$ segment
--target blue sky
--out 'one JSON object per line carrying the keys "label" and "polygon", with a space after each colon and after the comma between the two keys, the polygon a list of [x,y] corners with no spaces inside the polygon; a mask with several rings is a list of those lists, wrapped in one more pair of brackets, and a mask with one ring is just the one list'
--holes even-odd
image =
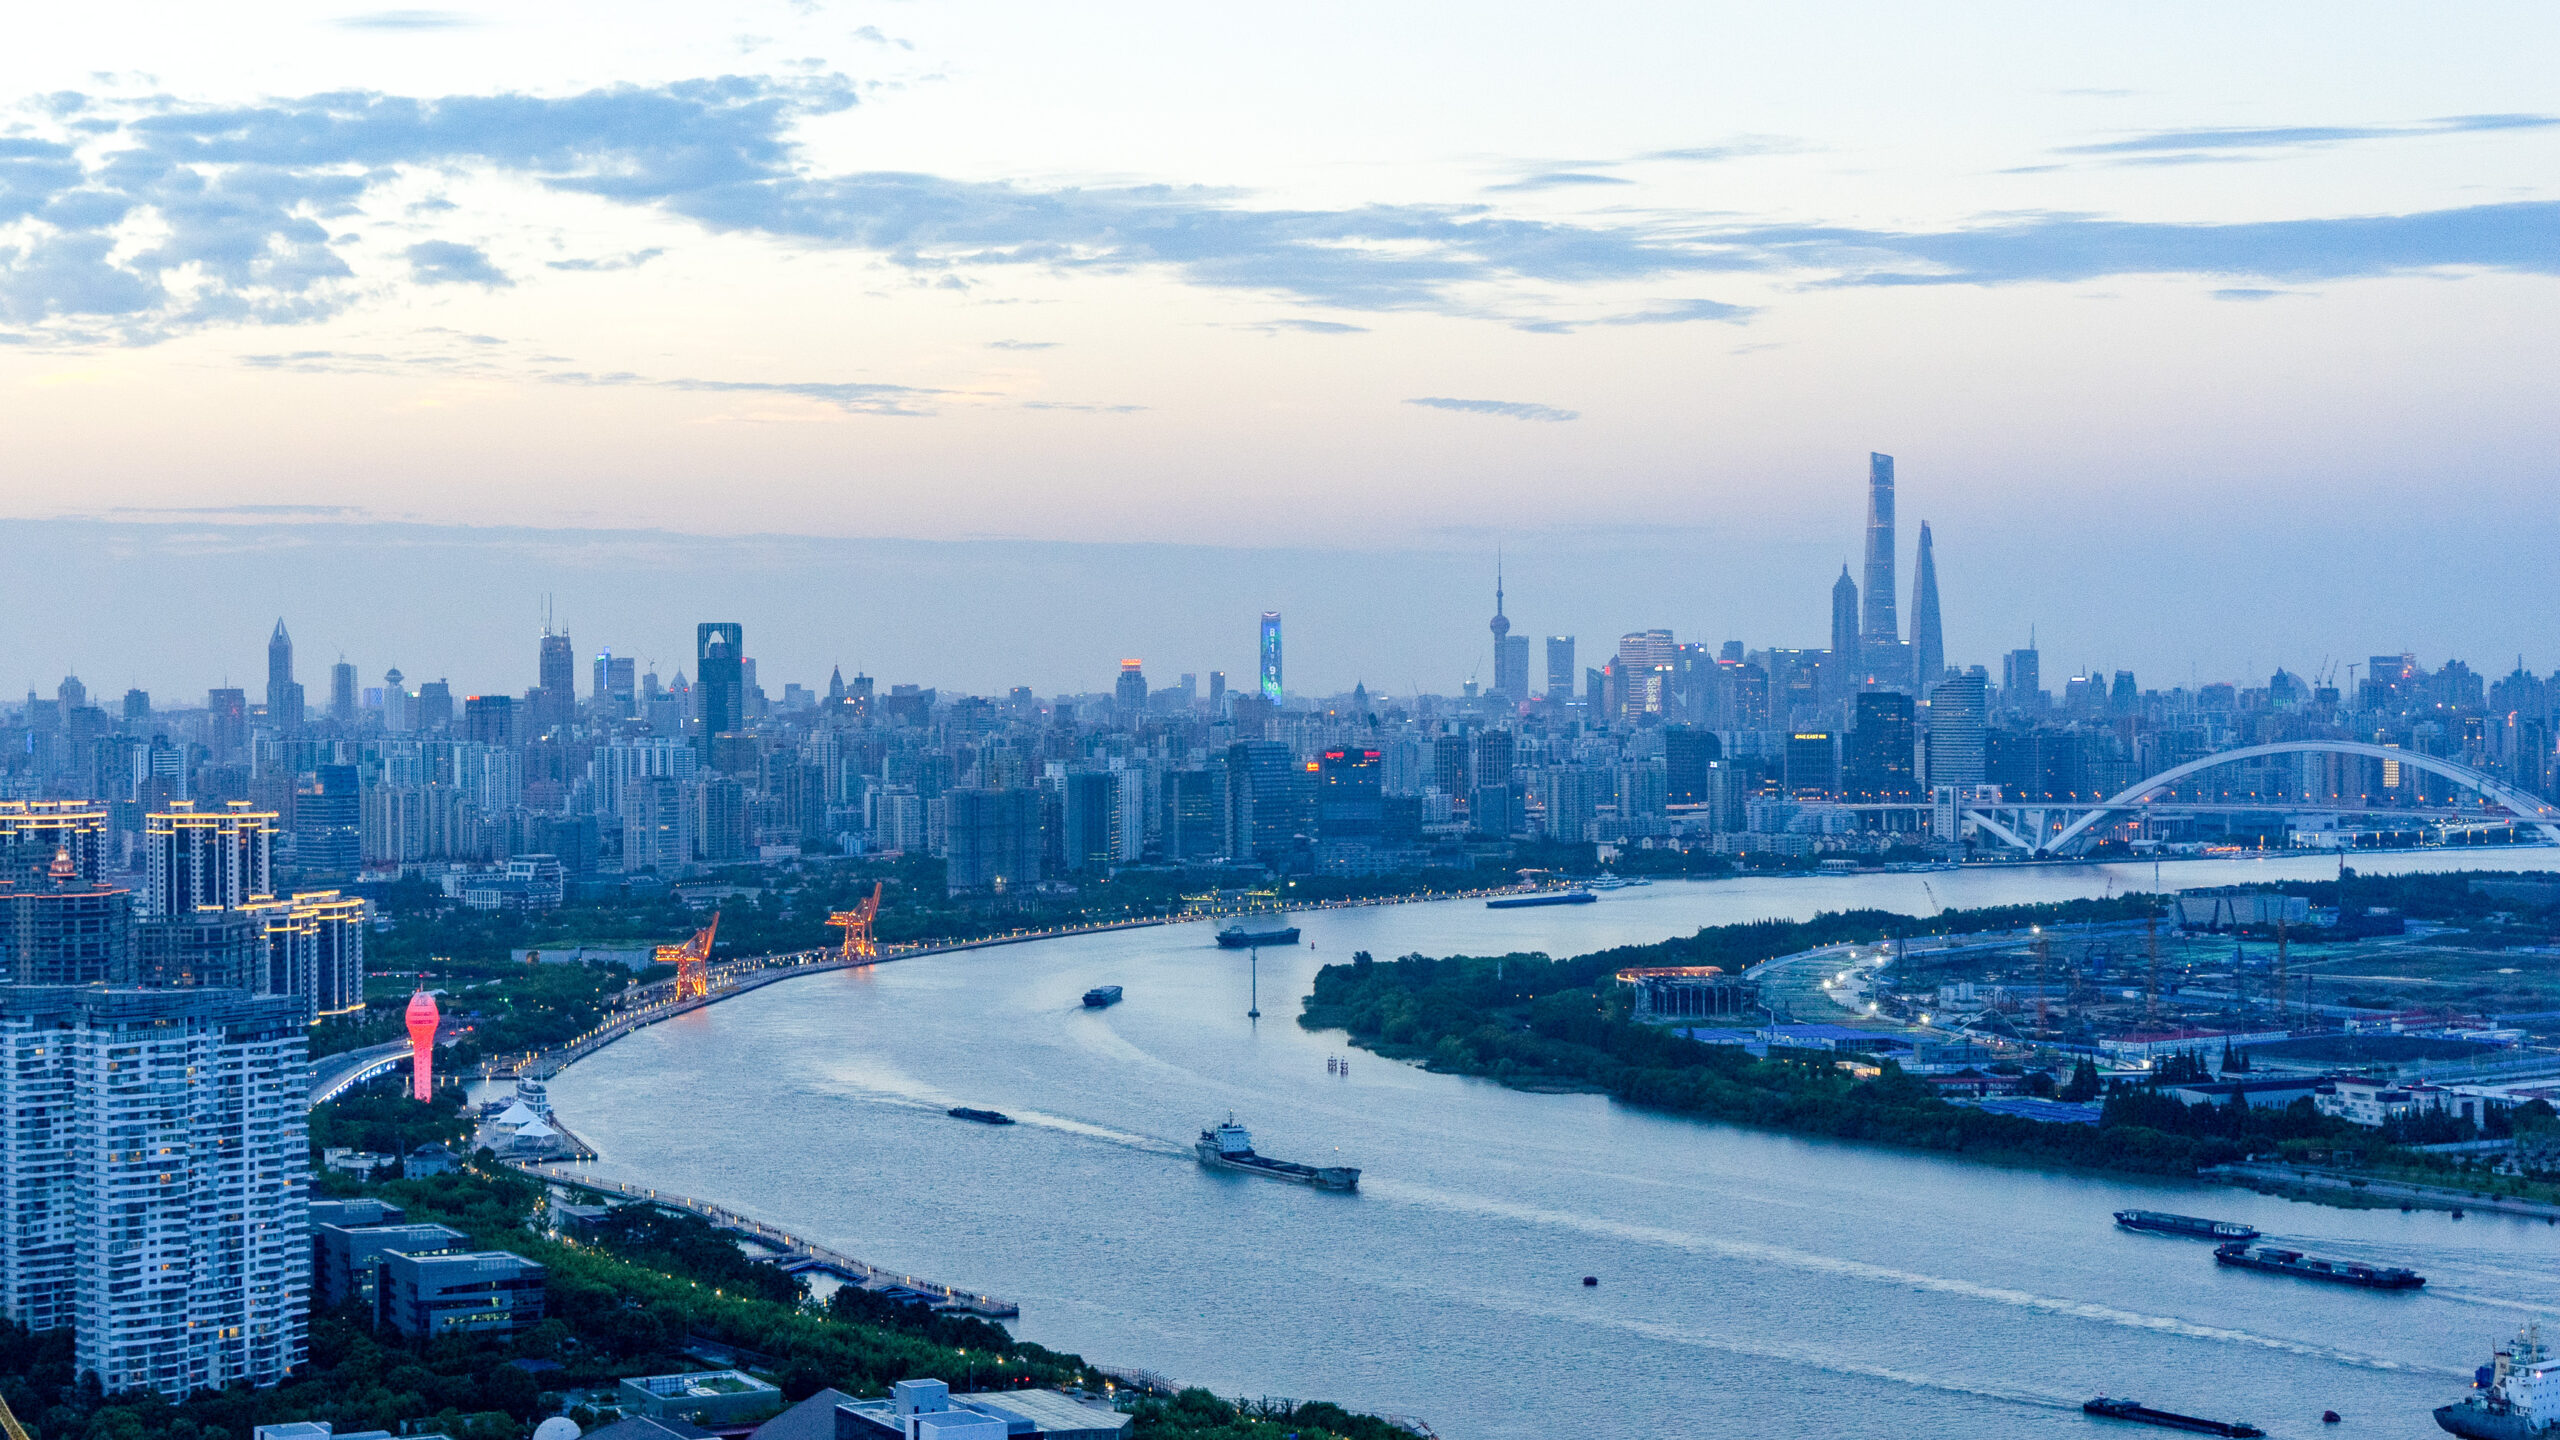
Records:
{"label": "blue sky", "polygon": [[[1761,643],[1819,643],[1827,569],[1798,575],[1806,554],[1853,550],[1866,450],[1901,457],[1905,516],[1937,529],[1957,658],[1986,660],[2029,620],[2148,671],[2251,664],[2261,636],[2165,634],[2142,618],[2197,588],[2231,584],[2221,531],[2268,533],[2267,626],[2339,648],[2531,649],[2554,586],[2529,565],[2495,596],[2447,582],[2435,549],[2378,543],[2395,527],[2487,527],[2522,552],[2550,545],[2560,99],[2546,72],[2560,20],[2541,8],[1988,6],[1924,15],[1899,6],[1463,8],[803,4],[261,9],[258,26],[175,4],[27,21],[0,71],[0,508],[18,518],[190,516],[462,526],[1470,555],[1498,543],[1569,578],[1595,533],[1693,534],[1698,557],[1598,606],[1564,582],[1555,607],[1592,635],[1681,617]],[[2401,635],[2319,634],[2319,595],[2373,594]],[[1375,660],[1454,687],[1438,651]]]}

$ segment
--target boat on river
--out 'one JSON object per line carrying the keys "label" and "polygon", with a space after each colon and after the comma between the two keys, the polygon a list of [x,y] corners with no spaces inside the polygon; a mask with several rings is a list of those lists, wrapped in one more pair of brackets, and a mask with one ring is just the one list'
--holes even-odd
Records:
{"label": "boat on river", "polygon": [[2219,1245],[2213,1255],[2218,1264],[2374,1289],[2413,1290],[2424,1286],[2424,1277],[2406,1268],[2370,1266],[2359,1262],[2327,1259],[2276,1246],[2252,1246],[2242,1241]]}
{"label": "boat on river", "polygon": [[1587,889],[1553,890],[1497,897],[1486,900],[1486,909],[1511,909],[1595,903],[1597,897]]}
{"label": "boat on river", "polygon": [[1116,985],[1105,985],[1091,988],[1082,995],[1082,1005],[1087,1008],[1104,1008],[1120,1002],[1123,997],[1123,987]]}
{"label": "boat on river", "polygon": [[1216,932],[1217,943],[1224,948],[1253,948],[1265,946],[1293,946],[1299,942],[1301,932],[1297,927],[1284,923],[1266,923],[1251,927],[1240,920]]}
{"label": "boat on river", "polygon": [[2492,1364],[2478,1367],[2470,1395],[2434,1410],[2433,1415],[2442,1430],[2469,1440],[2541,1440],[2560,1435],[2560,1361],[2555,1361],[2542,1343],[2538,1321],[2526,1325],[2513,1342],[2493,1353]]}
{"label": "boat on river", "polygon": [[2254,1227],[2237,1222],[2219,1221],[2198,1217],[2136,1209],[2114,1211],[2114,1219],[2119,1226],[2132,1230],[2232,1242],[2255,1240],[2261,1233]]}
{"label": "boat on river", "polygon": [[973,1107],[962,1106],[949,1108],[945,1113],[950,1117],[988,1125],[1005,1126],[1016,1124],[1013,1118],[1003,1112]]}
{"label": "boat on river", "polygon": [[1352,1167],[1316,1167],[1275,1159],[1255,1153],[1249,1132],[1231,1116],[1222,1124],[1202,1130],[1194,1148],[1200,1163],[1211,1168],[1229,1169],[1307,1185],[1323,1190],[1356,1191],[1360,1170]]}
{"label": "boat on river", "polygon": [[2226,1422],[2155,1409],[2133,1400],[2101,1396],[2083,1403],[2083,1412],[2098,1417],[2125,1420],[2157,1427],[2225,1437],[2261,1437],[2266,1433],[2257,1426],[2244,1422]]}

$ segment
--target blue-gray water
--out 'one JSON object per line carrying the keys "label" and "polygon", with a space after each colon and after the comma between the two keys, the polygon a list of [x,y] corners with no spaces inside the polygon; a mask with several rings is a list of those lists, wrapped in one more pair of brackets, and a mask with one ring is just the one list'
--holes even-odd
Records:
{"label": "blue-gray water", "polygon": [[[716,1200],[869,1260],[1019,1300],[1024,1338],[1234,1393],[1320,1397],[1426,1419],[1445,1437],[2088,1435],[2078,1402],[2101,1391],[2264,1426],[2273,1435],[2423,1436],[2494,1342],[2531,1314],[2560,1312],[2560,1228],[2514,1220],[2321,1208],[2228,1189],[2021,1172],[1654,1116],[1592,1096],[1539,1096],[1390,1063],[1294,1023],[1315,968],[1352,953],[1580,952],[1736,920],[1866,905],[1916,912],[2150,887],[2148,865],[1658,884],[1567,909],[1492,912],[1472,901],[1305,913],[1308,948],[1262,954],[1260,1023],[1247,1021],[1248,963],[1194,924],[954,954],[784,983],[641,1032],[568,1070],[550,1088],[564,1120],[603,1151],[595,1172]],[[2241,1219],[2332,1254],[2414,1266],[2431,1279],[2418,1295],[2374,1294],[2216,1268],[2205,1244],[2117,1232],[2108,1212],[2129,1204]],[[1201,1169],[1189,1150],[1198,1128],[1233,1111],[1267,1154],[1363,1167],[1361,1193],[1338,1195]],[[2168,886],[2334,873],[2325,861],[2171,863]],[[2560,868],[2547,851],[2458,857],[2479,868]],[[955,1103],[1002,1108],[1022,1123],[998,1130],[945,1118]],[[1101,982],[1126,986],[1123,1005],[1086,1012],[1078,995]],[[2361,862],[2435,868],[2455,856]]]}

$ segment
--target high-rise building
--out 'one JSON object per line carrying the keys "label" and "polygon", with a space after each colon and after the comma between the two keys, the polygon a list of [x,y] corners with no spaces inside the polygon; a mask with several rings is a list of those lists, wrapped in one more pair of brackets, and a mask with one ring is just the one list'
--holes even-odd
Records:
{"label": "high-rise building", "polygon": [[1262,612],[1260,627],[1259,679],[1262,698],[1275,705],[1281,701],[1283,690],[1281,613],[1274,611]]}
{"label": "high-rise building", "polygon": [[1715,731],[1682,725],[1667,726],[1663,733],[1667,804],[1703,804],[1712,802],[1712,769],[1722,757],[1722,743]]}
{"label": "high-rise building", "polygon": [[415,731],[428,734],[450,734],[454,728],[455,714],[451,687],[446,679],[421,682],[415,697]]}
{"label": "high-rise building", "polygon": [[172,1400],[237,1383],[274,1385],[305,1358],[310,1255],[306,1235],[308,1066],[303,1018],[291,1001],[252,998],[235,990],[0,986],[0,1098],[8,1162],[0,1172],[0,1299],[8,1318],[33,1330],[72,1328],[75,1370],[94,1375],[108,1393],[147,1388]]}
{"label": "high-rise building", "polygon": [[207,741],[215,763],[232,763],[241,758],[246,751],[248,728],[247,721],[248,707],[245,688],[223,687],[209,690],[207,700]]}
{"label": "high-rise building", "polygon": [[342,726],[354,723],[357,710],[357,674],[354,664],[341,660],[332,665],[329,716],[332,721]]}
{"label": "high-rise building", "polygon": [[49,873],[0,876],[0,983],[46,985],[133,984],[134,978],[132,895],[122,887],[77,877],[65,852]]}
{"label": "high-rise building", "polygon": [[1831,691],[1834,699],[1856,691],[1865,679],[1860,657],[1860,623],[1857,587],[1845,563],[1832,589],[1831,642],[1831,669],[1838,678]]}
{"label": "high-rise building", "polygon": [[1120,663],[1120,671],[1115,683],[1114,695],[1116,704],[1124,717],[1134,717],[1144,712],[1147,702],[1148,686],[1142,670],[1142,661],[1138,659],[1123,659]]}
{"label": "high-rise building", "polygon": [[1915,573],[1911,650],[1913,671],[1912,693],[1923,698],[1944,677],[1945,663],[1937,577],[1933,555],[1932,533],[1926,521],[1920,525]]}
{"label": "high-rise building", "polygon": [[471,695],[465,699],[463,738],[471,743],[502,747],[513,746],[521,737],[515,697],[508,695]]}
{"label": "high-rise building", "polygon": [[687,784],[672,773],[644,773],[630,776],[619,795],[623,842],[622,869],[628,873],[651,871],[668,876],[679,872],[691,861],[693,850],[693,809],[687,802]]}
{"label": "high-rise building", "polygon": [[278,730],[289,733],[300,728],[303,715],[303,689],[294,680],[293,645],[281,616],[271,636],[268,649],[268,678],[266,696],[268,723]]}
{"label": "high-rise building", "polygon": [[351,878],[363,862],[362,831],[362,798],[358,767],[350,764],[325,764],[314,767],[318,791],[295,796],[293,825],[295,859],[303,869]]}
{"label": "high-rise building", "polygon": [[1895,569],[1894,458],[1888,455],[1871,452],[1864,578],[1864,622],[1861,633],[1864,639],[1891,644],[1900,640],[1895,594]]}
{"label": "high-rise building", "polygon": [[714,736],[741,730],[745,716],[743,626],[735,622],[703,622],[697,625],[697,669],[694,689],[700,725],[698,736],[706,767],[711,763]]}
{"label": "high-rise building", "polygon": [[169,810],[146,816],[147,885],[141,908],[147,917],[180,916],[204,907],[235,908],[272,895],[272,854],[279,816],[275,811],[254,809],[249,801],[235,799],[219,809],[197,809],[191,802],[175,802]]}
{"label": "high-rise building", "polygon": [[1918,799],[1915,705],[1910,694],[1881,690],[1859,694],[1854,701],[1854,727],[1848,739],[1847,792],[1855,800],[1867,802],[1908,802]]}
{"label": "high-rise building", "polygon": [[2004,658],[2001,696],[2004,706],[2011,711],[2033,712],[2043,709],[2045,696],[2040,684],[2040,655],[2031,640],[2030,647],[2010,651]]}
{"label": "high-rise building", "polygon": [[1118,776],[1106,771],[1080,771],[1067,774],[1063,780],[1063,861],[1069,873],[1100,873],[1114,864],[1119,853],[1120,805]]}
{"label": "high-rise building", "polygon": [[1977,665],[1961,675],[1949,677],[1931,691],[1927,703],[1926,785],[1932,789],[1982,785],[1987,780],[1987,732],[1986,677]]}
{"label": "high-rise building", "polygon": [[946,886],[952,894],[976,890],[1005,891],[1032,887],[1042,879],[1041,793],[1033,789],[996,789],[964,788],[947,792],[943,799],[947,813]]}
{"label": "high-rise building", "polygon": [[1547,637],[1545,645],[1546,667],[1546,693],[1551,704],[1564,705],[1573,701],[1576,683],[1575,636],[1556,635]]}
{"label": "high-rise building", "polygon": [[1512,626],[1504,611],[1504,594],[1499,564],[1497,566],[1497,610],[1489,623],[1492,637],[1494,665],[1493,693],[1514,706],[1531,698],[1528,637],[1511,635]]}
{"label": "high-rise building", "polygon": [[1376,844],[1382,833],[1381,751],[1369,748],[1332,748],[1321,752],[1316,771],[1316,815],[1318,836],[1325,841]]}
{"label": "high-rise building", "polygon": [[575,714],[575,655],[571,637],[565,632],[554,633],[547,623],[538,641],[536,698],[534,703],[533,727],[537,733],[569,723]]}
{"label": "high-rise building", "polygon": [[1302,828],[1303,807],[1297,772],[1287,743],[1256,739],[1233,742],[1225,752],[1226,792],[1225,851],[1231,859],[1267,861],[1286,854]]}
{"label": "high-rise building", "polygon": [[100,879],[106,863],[110,824],[109,807],[99,802],[82,800],[30,801],[0,801],[0,878],[22,878],[28,875],[50,873],[57,857],[67,851],[74,876],[84,880]]}
{"label": "high-rise building", "polygon": [[1168,860],[1185,861],[1213,860],[1224,854],[1223,811],[1225,774],[1221,767],[1169,770],[1164,777],[1161,831],[1164,855]]}
{"label": "high-rise building", "polygon": [[258,995],[293,999],[306,1021],[363,1011],[365,939],[371,927],[371,902],[332,890],[252,902],[241,907],[263,931],[263,945],[248,987]]}
{"label": "high-rise building", "polygon": [[403,673],[395,666],[385,672],[382,693],[383,729],[390,734],[404,734],[417,728],[414,697],[407,691]]}
{"label": "high-rise building", "polygon": [[1833,798],[1839,791],[1839,748],[1835,735],[1828,731],[1799,731],[1788,735],[1783,754],[1785,789],[1794,798],[1819,800]]}

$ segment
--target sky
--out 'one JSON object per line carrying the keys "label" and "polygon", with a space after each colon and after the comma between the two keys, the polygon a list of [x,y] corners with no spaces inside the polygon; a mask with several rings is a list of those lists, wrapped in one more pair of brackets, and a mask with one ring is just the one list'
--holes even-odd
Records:
{"label": "sky", "polygon": [[1952,660],[1991,663],[2035,626],[2051,672],[2120,665],[2164,686],[2399,651],[2550,670],[2560,204],[2560,13],[2541,6],[1625,6],[800,4],[366,8],[344,5],[66,7],[20,23],[0,58],[0,598],[0,681],[134,683],[181,695],[258,669],[265,630],[284,613],[310,655],[520,689],[545,595],[584,648],[677,657],[696,617],[741,619],[769,676],[817,681],[830,665],[955,688],[1098,689],[1124,654],[1160,673],[1249,670],[1255,612],[1297,616],[1293,684],[1447,690],[1491,670],[1483,628],[1498,549],[1521,630],[1577,633],[1594,660],[1621,631],[1669,624],[1684,638],[1822,645],[1832,576],[1857,555],[1867,451],[1899,458],[1905,589],[1919,520],[1935,531]]}

